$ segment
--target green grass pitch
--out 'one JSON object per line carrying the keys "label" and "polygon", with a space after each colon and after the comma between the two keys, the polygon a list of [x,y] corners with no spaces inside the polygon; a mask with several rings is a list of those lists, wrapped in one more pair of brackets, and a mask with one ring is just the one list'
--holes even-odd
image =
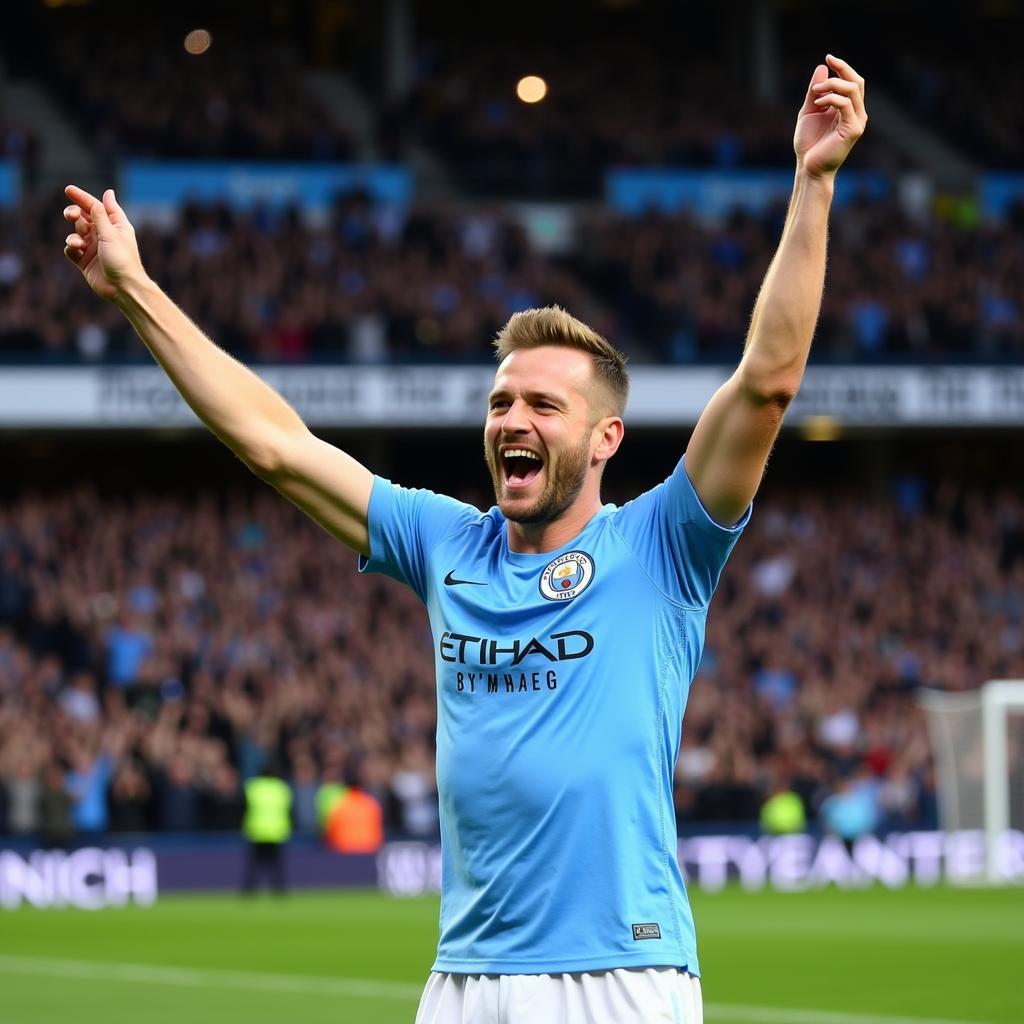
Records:
{"label": "green grass pitch", "polygon": [[[0,911],[0,1020],[5,1024],[206,1024],[272,1024],[293,1020],[308,1024],[410,1024],[436,942],[437,900],[395,900],[372,892],[321,892],[245,900],[236,896],[168,896],[152,907],[101,911],[33,910]],[[703,968],[707,1024],[1024,1024],[1024,890],[914,889],[752,894],[731,888],[716,894],[693,893]]]}

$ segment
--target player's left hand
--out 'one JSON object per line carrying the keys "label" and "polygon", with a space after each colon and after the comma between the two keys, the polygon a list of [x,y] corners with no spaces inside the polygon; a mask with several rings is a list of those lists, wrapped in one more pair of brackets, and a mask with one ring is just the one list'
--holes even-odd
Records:
{"label": "player's left hand", "polygon": [[[846,62],[830,54],[826,58],[826,63],[816,67],[803,105],[798,116],[794,140],[794,147],[799,167],[812,178],[834,175],[865,130],[867,118],[864,102],[864,79]],[[829,77],[830,70],[836,77]]]}

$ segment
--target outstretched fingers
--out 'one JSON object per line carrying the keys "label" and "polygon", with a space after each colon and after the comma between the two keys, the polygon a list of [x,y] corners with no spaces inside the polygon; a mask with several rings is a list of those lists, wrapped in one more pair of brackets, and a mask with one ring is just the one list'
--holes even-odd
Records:
{"label": "outstretched fingers", "polygon": [[794,145],[800,165],[813,176],[833,174],[844,162],[851,148],[864,132],[867,122],[864,100],[864,80],[844,61],[829,53],[824,64],[815,67],[803,106],[798,117]]}
{"label": "outstretched fingers", "polygon": [[68,258],[77,263],[85,256],[93,240],[91,225],[87,223],[82,224],[82,218],[78,218],[74,231],[66,236],[64,252]]}
{"label": "outstretched fingers", "polygon": [[129,224],[127,216],[117,200],[113,189],[108,189],[104,192],[102,203],[104,211],[113,225]]}
{"label": "outstretched fingers", "polygon": [[89,247],[90,237],[94,226],[92,212],[98,200],[87,191],[75,185],[68,185],[65,189],[65,193],[72,202],[63,211],[64,219],[70,223],[74,231],[65,238],[64,254],[71,262],[78,264],[83,260]]}
{"label": "outstretched fingers", "polygon": [[79,263],[85,255],[87,243],[79,234],[71,234],[66,237],[64,251],[64,255],[75,264]]}
{"label": "outstretched fingers", "polygon": [[826,106],[830,106],[837,109],[853,111],[854,104],[850,96],[841,93],[837,91],[830,91],[817,97],[814,101],[814,106],[819,110]]}
{"label": "outstretched fingers", "polygon": [[868,120],[864,104],[862,79],[848,65],[829,55],[829,59],[834,65],[833,69],[846,77],[829,77],[812,83],[810,90],[815,96],[812,105],[816,111],[834,110],[838,115],[845,132],[861,134]]}
{"label": "outstretched fingers", "polygon": [[91,210],[99,200],[89,192],[74,184],[70,184],[64,189],[65,193],[72,203],[77,205],[85,210]]}
{"label": "outstretched fingers", "polygon": [[65,187],[65,193],[79,209],[80,215],[100,230],[106,222],[123,218],[124,214],[117,205],[113,197],[113,190],[107,189],[102,200],[80,187],[72,184]]}
{"label": "outstretched fingers", "polygon": [[78,205],[74,204],[65,208],[64,215],[65,220],[69,221],[78,235],[84,237],[91,231],[92,225],[91,221]]}
{"label": "outstretched fingers", "polygon": [[826,57],[826,63],[836,77],[827,80],[837,89],[850,97],[858,116],[867,118],[864,104],[865,86],[865,80],[845,61],[829,53]]}
{"label": "outstretched fingers", "polygon": [[111,300],[127,277],[141,269],[137,245],[133,228],[125,212],[118,203],[113,189],[106,189],[100,199],[77,185],[69,185],[64,189],[69,201],[62,213],[70,232],[65,239],[64,253],[66,257],[84,273],[90,286],[103,298]]}
{"label": "outstretched fingers", "polygon": [[865,87],[865,81],[863,77],[856,72],[849,63],[836,56],[831,54],[826,54],[826,62],[831,69],[835,71],[838,76],[845,79],[856,83],[860,88],[863,94]]}
{"label": "outstretched fingers", "polygon": [[818,84],[828,79],[828,67],[823,64],[819,64],[815,69],[810,82],[800,114],[811,113],[815,111],[814,101],[817,95],[815,88]]}

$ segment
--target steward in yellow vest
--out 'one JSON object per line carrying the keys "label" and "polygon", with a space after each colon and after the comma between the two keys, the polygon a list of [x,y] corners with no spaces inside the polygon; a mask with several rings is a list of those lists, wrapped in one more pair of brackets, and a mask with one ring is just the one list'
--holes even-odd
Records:
{"label": "steward in yellow vest", "polygon": [[262,774],[247,781],[245,785],[246,808],[241,830],[248,843],[248,853],[242,887],[247,894],[255,891],[259,875],[265,873],[276,891],[283,893],[286,887],[285,880],[284,848],[292,834],[292,791],[276,766],[270,764]]}

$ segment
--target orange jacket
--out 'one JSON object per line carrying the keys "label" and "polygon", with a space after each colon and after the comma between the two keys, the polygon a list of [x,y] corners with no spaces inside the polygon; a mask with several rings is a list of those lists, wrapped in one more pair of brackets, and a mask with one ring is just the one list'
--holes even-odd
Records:
{"label": "orange jacket", "polygon": [[332,809],[328,817],[325,832],[325,839],[329,848],[342,853],[375,853],[383,843],[383,816],[380,804],[371,794],[356,788],[349,788]]}

